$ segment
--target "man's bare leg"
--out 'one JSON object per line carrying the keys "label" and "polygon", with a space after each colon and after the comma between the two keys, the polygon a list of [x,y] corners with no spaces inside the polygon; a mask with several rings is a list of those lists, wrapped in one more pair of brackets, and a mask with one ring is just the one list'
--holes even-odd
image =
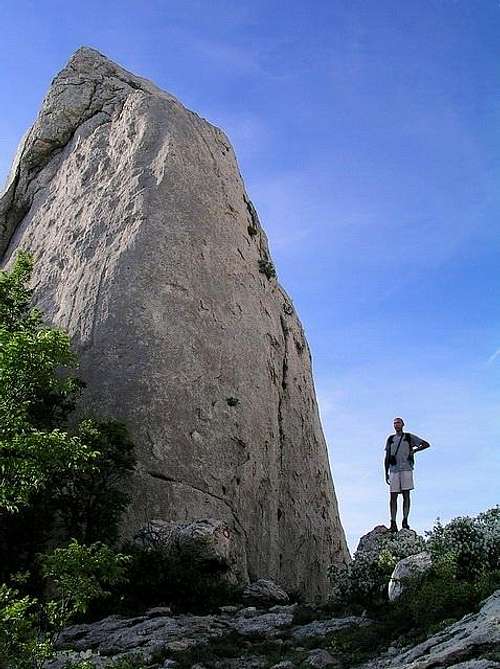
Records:
{"label": "man's bare leg", "polygon": [[403,496],[403,525],[402,523],[403,528],[409,528],[408,521],[408,517],[410,509],[410,490],[405,490],[402,492]]}
{"label": "man's bare leg", "polygon": [[397,512],[397,502],[398,492],[390,492],[390,506],[391,526],[391,530],[397,530],[396,520]]}

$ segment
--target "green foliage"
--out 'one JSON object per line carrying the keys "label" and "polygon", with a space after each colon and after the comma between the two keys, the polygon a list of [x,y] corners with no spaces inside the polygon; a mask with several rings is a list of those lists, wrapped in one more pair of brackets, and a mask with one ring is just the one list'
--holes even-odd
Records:
{"label": "green foliage", "polygon": [[500,570],[495,570],[472,579],[456,579],[455,564],[443,560],[432,567],[431,572],[420,582],[409,588],[408,592],[403,597],[403,605],[409,613],[416,629],[431,631],[439,626],[442,621],[457,620],[467,613],[477,610],[481,602],[500,586]]}
{"label": "green foliage", "polygon": [[41,311],[30,307],[31,291],[27,286],[30,278],[32,262],[28,254],[20,253],[11,272],[0,271],[0,513],[12,513],[30,504],[32,497],[67,470],[84,470],[91,465],[94,452],[79,438],[68,434],[61,425],[74,405],[81,384],[74,376],[61,374],[61,369],[67,369],[76,363],[68,335],[63,331],[43,325]]}
{"label": "green foliage", "polygon": [[435,563],[444,561],[452,566],[455,579],[473,580],[492,570],[500,569],[500,507],[497,506],[473,518],[469,517],[457,517],[444,526],[438,520],[432,531],[428,532],[427,548],[430,552]]}
{"label": "green foliage", "polygon": [[41,557],[43,575],[52,585],[57,596],[47,607],[51,623],[58,628],[62,628],[72,618],[78,613],[85,613],[91,600],[109,596],[110,592],[104,588],[124,581],[125,566],[129,558],[122,554],[117,554],[109,547],[101,543],[96,543],[89,546],[81,545],[74,539],[67,547],[59,548]]}
{"label": "green foliage", "polygon": [[402,545],[396,534],[386,540],[383,535],[370,549],[356,553],[353,562],[343,570],[332,570],[334,595],[331,606],[336,613],[360,612],[362,608],[366,609],[369,617],[378,621],[375,626],[346,631],[335,635],[331,642],[331,649],[347,668],[376,655],[385,646],[401,638],[407,643],[416,643],[468,613],[478,610],[481,602],[500,587],[500,519],[499,508],[495,507],[473,518],[466,517],[456,518],[444,526],[438,521],[429,533],[425,547],[432,555],[432,566],[426,574],[407,579],[403,593],[394,603],[387,600],[387,583],[395,565],[404,555],[420,552],[424,546],[421,541],[412,545],[406,538]]}
{"label": "green foliage", "polygon": [[[116,538],[118,518],[128,502],[123,483],[134,467],[133,446],[123,426],[113,421],[85,420],[70,429],[67,423],[68,414],[74,407],[83,383],[70,372],[77,364],[67,333],[43,323],[41,312],[31,306],[32,291],[28,288],[32,267],[30,255],[20,252],[11,272],[0,271],[0,538],[0,578],[6,580],[11,572],[31,568],[36,553],[42,550],[49,537],[57,536],[61,544],[73,537],[89,543],[105,539],[111,542]],[[30,585],[36,589],[39,577],[33,572]]]}
{"label": "green foliage", "polygon": [[132,545],[122,547],[122,551],[130,557],[125,574],[125,582],[113,590],[111,599],[94,610],[94,616],[118,611],[125,614],[135,614],[153,606],[170,606],[177,612],[186,612],[207,613],[215,610],[220,606],[240,602],[240,589],[226,581],[224,577],[227,568],[215,562],[200,564],[180,554],[171,553],[159,547],[143,548]]}
{"label": "green foliage", "polygon": [[0,666],[14,669],[31,669],[42,666],[45,660],[52,655],[54,641],[62,628],[76,611],[85,611],[92,598],[106,594],[103,586],[115,583],[122,576],[124,556],[114,554],[107,548],[99,546],[83,547],[74,542],[66,549],[59,549],[51,555],[45,557],[47,573],[54,581],[54,597],[48,601],[44,602],[36,598],[21,594],[19,590],[4,584],[0,584]]}
{"label": "green foliage", "polygon": [[386,589],[391,574],[397,562],[406,557],[419,553],[424,550],[425,544],[422,538],[412,533],[402,533],[394,534],[387,532],[379,535],[369,547],[356,552],[352,561],[347,565],[331,566],[329,570],[331,589],[330,603],[333,610],[338,612],[347,611],[359,613],[364,609],[383,604],[386,600]]}
{"label": "green foliage", "polygon": [[263,273],[269,279],[276,277],[276,271],[274,266],[272,262],[268,260],[264,259],[259,259],[258,263],[259,265],[259,272]]}
{"label": "green foliage", "polygon": [[75,537],[86,544],[98,541],[115,542],[118,536],[118,520],[128,504],[129,498],[124,485],[135,466],[134,446],[124,425],[115,421],[99,421],[86,419],[78,425],[77,436],[95,455],[92,469],[68,470],[57,495],[57,506],[65,512],[60,514],[60,525],[66,537]]}
{"label": "green foliage", "polygon": [[[77,614],[85,613],[92,599],[103,599],[123,578],[127,558],[95,540],[106,537],[110,542],[115,538],[119,515],[128,503],[122,484],[135,466],[131,443],[123,426],[113,421],[84,420],[70,430],[67,421],[83,385],[71,372],[77,364],[67,333],[43,323],[41,311],[31,307],[32,291],[28,288],[33,262],[28,254],[19,253],[11,272],[0,271],[0,579],[0,627],[0,667],[8,669],[30,669],[41,667],[52,651],[53,643],[61,628]],[[62,547],[72,535],[90,543],[84,546],[76,540]],[[48,538],[56,549],[37,558],[46,548]],[[22,577],[10,575],[29,568]]]}
{"label": "green foliage", "polygon": [[22,596],[17,589],[9,587],[5,584],[0,584],[0,667],[7,669],[32,669],[42,666],[44,661],[51,656],[51,644],[46,634],[40,634],[39,625],[38,601],[26,595]]}
{"label": "green foliage", "polygon": [[5,669],[38,669],[53,653],[54,643],[63,627],[68,624],[76,613],[84,613],[93,599],[105,596],[109,593],[105,588],[114,585],[123,579],[124,569],[127,559],[124,555],[116,554],[108,547],[101,544],[83,546],[74,541],[64,548],[59,548],[41,557],[44,575],[50,582],[52,591],[51,598],[45,601],[26,595],[22,595],[18,589],[10,587],[6,584],[0,584],[0,668]]}
{"label": "green foliage", "polygon": [[339,662],[342,667],[349,669],[354,666],[363,663],[379,653],[389,643],[391,636],[391,630],[382,624],[375,624],[364,626],[354,626],[337,632],[331,635],[328,641],[328,650]]}
{"label": "green foliage", "polygon": [[30,331],[38,326],[42,316],[39,311],[31,308],[32,291],[28,286],[33,266],[32,257],[26,252],[21,251],[17,254],[15,263],[11,272],[0,271],[0,328],[8,331],[24,329]]}
{"label": "green foliage", "polygon": [[69,472],[85,471],[91,467],[96,454],[77,437],[73,437],[63,431],[56,429],[49,432],[34,430],[21,434],[12,435],[10,439],[0,442],[0,513],[14,513],[32,502],[35,494],[48,488],[48,484],[56,481]]}

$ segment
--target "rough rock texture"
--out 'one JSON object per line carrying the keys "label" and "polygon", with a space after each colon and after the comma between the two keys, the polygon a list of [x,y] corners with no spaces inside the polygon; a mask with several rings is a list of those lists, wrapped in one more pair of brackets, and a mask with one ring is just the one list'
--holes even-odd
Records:
{"label": "rough rock texture", "polygon": [[325,637],[335,632],[343,630],[353,626],[360,627],[372,624],[372,621],[367,618],[356,616],[351,616],[343,618],[335,618],[324,620],[317,620],[307,624],[298,627],[292,632],[292,636],[296,641],[303,642],[308,639]]}
{"label": "rough rock texture", "polygon": [[403,529],[398,532],[394,533],[384,526],[377,526],[361,538],[353,558],[363,556],[364,559],[369,561],[378,560],[382,550],[388,550],[395,557],[401,559],[420,553],[425,550],[425,539],[413,530],[409,529]]}
{"label": "rough rock texture", "polygon": [[[200,664],[208,669],[241,669],[248,667],[283,669],[310,666],[330,666],[320,661],[337,663],[340,658],[325,653],[332,650],[332,636],[347,629],[373,624],[370,620],[355,617],[313,621],[306,625],[294,625],[294,606],[278,607],[248,616],[248,608],[234,613],[204,616],[171,616],[124,618],[113,616],[89,625],[76,625],[65,630],[58,641],[60,656],[46,665],[48,669],[61,669],[68,659],[88,658],[99,667],[111,667],[115,660],[134,657],[153,669],[170,666],[167,662],[178,661],[181,666],[196,666]],[[361,666],[360,669],[478,669],[499,669],[500,635],[500,589],[484,602],[479,613],[470,614],[414,647],[399,648],[392,646],[382,655]]]}
{"label": "rough rock texture", "polygon": [[69,330],[81,357],[81,375],[88,384],[83,403],[87,410],[125,420],[138,447],[139,465],[132,492],[133,500],[123,530],[130,535],[152,518],[182,522],[211,517],[228,523],[247,558],[240,570],[251,577],[268,576],[311,597],[326,595],[326,566],[349,559],[338,511],[313,386],[309,348],[290,299],[274,278],[265,234],[242,184],[233,150],[224,133],[182,106],[173,96],[122,69],[92,49],[81,48],[53,82],[38,117],[19,148],[0,206],[0,249],[5,267],[19,248],[31,250],[37,261],[34,277],[35,298],[52,322]]}
{"label": "rough rock texture", "polygon": [[[115,660],[131,657],[143,660],[152,669],[170,666],[167,662],[177,661],[183,666],[202,666],[208,669],[242,669],[246,666],[279,669],[310,666],[323,666],[320,661],[331,662],[346,667],[345,658],[326,656],[327,651],[332,652],[332,636],[349,628],[358,628],[374,624],[370,619],[353,617],[314,620],[306,625],[294,625],[295,606],[277,606],[265,611],[253,611],[251,616],[249,609],[209,616],[169,615],[151,617],[147,615],[131,618],[110,617],[89,625],[75,625],[66,629],[59,639],[60,656],[49,663],[45,669],[61,669],[68,659],[89,658],[99,667],[111,667]],[[500,589],[486,600],[478,613],[470,614],[412,648],[392,646],[380,656],[362,665],[359,669],[491,669],[500,669]]]}
{"label": "rough rock texture", "polygon": [[387,526],[379,525],[372,530],[360,538],[356,551],[356,553],[373,554],[378,555],[382,549],[391,546],[398,553],[408,551],[413,554],[423,551],[425,547],[425,539],[419,535],[414,530],[408,529],[402,529],[393,534]]}
{"label": "rough rock texture", "polygon": [[289,603],[289,598],[286,592],[271,580],[262,578],[250,584],[245,587],[242,594],[244,602],[251,605],[260,606],[269,606]]}
{"label": "rough rock texture", "polygon": [[296,657],[295,648],[306,658],[308,651],[301,647],[303,640],[311,638],[311,626],[318,626],[318,641],[322,640],[324,629],[320,627],[320,622],[329,623],[329,631],[345,629],[360,624],[367,624],[366,620],[351,618],[312,622],[303,635],[304,626],[293,626],[295,605],[270,608],[266,611],[242,609],[234,613],[202,616],[186,615],[176,616],[168,615],[151,617],[149,613],[133,618],[109,617],[95,623],[76,625],[66,629],[58,639],[59,657],[47,664],[47,669],[62,669],[66,661],[86,658],[96,663],[98,667],[112,666],[115,660],[135,657],[155,668],[166,660],[182,659],[185,664],[189,657],[201,657],[207,666],[232,667],[232,660],[217,666],[217,659],[227,660],[226,654],[231,651],[234,658],[234,666],[238,668],[253,666],[254,661],[263,667],[270,667],[270,662],[261,657],[255,658],[256,647],[263,643],[263,651],[272,654],[277,650],[283,657],[283,661],[291,659],[286,655]]}
{"label": "rough rock texture", "polygon": [[196,563],[203,567],[217,565],[226,569],[226,579],[232,582],[238,582],[242,566],[246,559],[245,553],[241,551],[241,544],[232,541],[232,534],[229,527],[223,522],[212,519],[201,519],[190,523],[181,523],[153,520],[148,523],[136,533],[134,540],[137,545],[144,548],[161,548],[166,554],[175,555],[191,563]]}
{"label": "rough rock texture", "polygon": [[421,576],[431,568],[432,564],[432,559],[429,552],[425,551],[410,556],[399,561],[396,565],[391,576],[388,586],[388,596],[390,601],[396,600],[405,591],[405,579],[412,577]]}
{"label": "rough rock texture", "polygon": [[323,649],[315,649],[310,652],[308,658],[306,659],[304,664],[309,667],[313,667],[317,669],[322,669],[326,667],[332,667],[335,663],[334,659],[331,654],[327,651]]}

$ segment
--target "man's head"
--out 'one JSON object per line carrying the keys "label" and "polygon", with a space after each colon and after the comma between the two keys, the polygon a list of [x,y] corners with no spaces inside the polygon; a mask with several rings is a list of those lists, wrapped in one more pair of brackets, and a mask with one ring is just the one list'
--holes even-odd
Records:
{"label": "man's head", "polygon": [[396,417],[393,422],[394,428],[397,433],[401,432],[405,423],[401,417]]}

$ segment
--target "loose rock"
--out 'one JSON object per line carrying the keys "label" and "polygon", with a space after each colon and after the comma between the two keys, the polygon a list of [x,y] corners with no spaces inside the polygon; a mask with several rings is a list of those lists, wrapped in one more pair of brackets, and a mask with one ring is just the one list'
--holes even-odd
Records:
{"label": "loose rock", "polygon": [[315,649],[310,652],[305,662],[306,665],[314,668],[321,669],[334,666],[335,661],[331,654],[327,651],[322,649]]}
{"label": "loose rock", "polygon": [[410,556],[399,561],[393,571],[388,586],[388,596],[390,601],[394,601],[401,596],[405,589],[405,580],[411,578],[419,577],[429,570],[432,564],[431,554],[424,550],[423,552]]}
{"label": "loose rock", "polygon": [[248,604],[263,607],[267,607],[280,604],[286,604],[290,601],[287,593],[271,579],[261,578],[247,585],[243,591],[243,600]]}

